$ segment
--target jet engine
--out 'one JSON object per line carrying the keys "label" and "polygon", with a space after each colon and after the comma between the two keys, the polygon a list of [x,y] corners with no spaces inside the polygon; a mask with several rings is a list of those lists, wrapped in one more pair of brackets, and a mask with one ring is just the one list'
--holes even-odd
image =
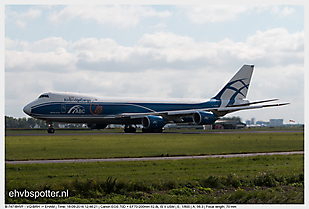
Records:
{"label": "jet engine", "polygon": [[165,124],[165,120],[164,118],[160,116],[156,116],[150,115],[151,116],[146,116],[142,118],[143,131],[148,132],[162,132],[162,128],[163,128]]}
{"label": "jet engine", "polygon": [[209,125],[214,123],[217,119],[217,118],[215,114],[211,112],[198,111],[194,113],[192,119],[193,117],[193,122],[194,122],[199,125]]}

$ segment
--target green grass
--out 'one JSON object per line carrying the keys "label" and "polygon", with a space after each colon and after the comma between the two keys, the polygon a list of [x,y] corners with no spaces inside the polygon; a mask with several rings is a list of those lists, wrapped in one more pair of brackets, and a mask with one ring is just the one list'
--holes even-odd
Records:
{"label": "green grass", "polygon": [[[215,203],[219,204],[238,203],[304,203],[304,155],[293,155],[283,156],[277,155],[240,158],[189,159],[185,160],[161,161],[113,162],[51,164],[5,165],[5,203],[11,203]],[[35,136],[5,136],[5,160],[51,159],[133,157],[169,155],[200,155],[232,153],[304,150],[304,133],[249,133],[245,132],[240,134],[140,134],[59,136],[55,135]],[[40,191],[46,190],[61,191],[69,189],[69,198],[12,198],[8,196],[9,191],[17,190]]]}
{"label": "green grass", "polygon": [[131,134],[111,135],[78,135],[74,136],[70,135],[66,136],[56,135],[32,136],[5,136],[5,142],[6,152],[5,156],[6,160],[48,159],[90,158],[105,158],[126,157],[159,156],[169,154],[170,156],[181,155],[206,155],[213,154],[236,153],[283,151],[304,150],[304,133],[264,133],[258,134],[254,133],[230,134],[139,134],[129,135]]}
{"label": "green grass", "polygon": [[19,183],[18,179],[27,179],[26,183],[32,186],[36,187],[47,182],[73,180],[77,179],[106,178],[111,176],[119,180],[134,181],[149,181],[147,180],[157,181],[169,179],[182,180],[186,181],[195,178],[201,178],[213,174],[227,175],[231,173],[238,175],[245,175],[254,176],[266,171],[270,171],[277,174],[292,173],[298,173],[303,171],[303,155],[293,155],[291,156],[262,156],[246,158],[212,159],[201,159],[179,160],[166,161],[162,160],[156,161],[122,162],[106,162],[84,163],[39,164],[34,164],[6,165],[6,181]]}
{"label": "green grass", "polygon": [[[107,129],[97,130],[93,130],[86,128],[70,128],[72,129],[66,128],[55,128],[56,134],[67,133],[124,133],[124,130],[122,129]],[[30,129],[14,128],[8,128],[6,129],[5,130],[5,134],[9,135],[12,134],[22,135],[25,134],[47,134],[47,128]]]}
{"label": "green grass", "polygon": [[[117,162],[78,163],[62,164],[11,165],[6,165],[6,203],[33,203],[37,201],[41,203],[146,203],[272,203],[303,203],[303,190],[304,162],[303,155],[292,155],[290,156],[263,156],[243,158],[217,159],[198,159],[167,161]],[[48,198],[35,200],[30,198],[8,198],[8,192],[15,189],[21,191],[25,189],[39,191],[48,189],[61,191],[69,189],[70,198],[63,199],[59,198],[54,199]]]}

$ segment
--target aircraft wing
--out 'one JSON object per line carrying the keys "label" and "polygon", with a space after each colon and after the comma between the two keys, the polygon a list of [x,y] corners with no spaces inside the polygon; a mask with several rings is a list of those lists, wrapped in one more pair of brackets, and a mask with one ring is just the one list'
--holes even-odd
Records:
{"label": "aircraft wing", "polygon": [[255,104],[273,101],[275,101],[278,99],[269,99],[271,100],[266,100],[249,103],[245,104],[226,107],[220,108],[222,107],[196,109],[186,110],[166,111],[157,112],[141,113],[125,113],[114,116],[117,118],[124,118],[128,117],[132,119],[141,118],[145,116],[151,115],[155,115],[165,117],[182,117],[189,116],[193,114],[198,111],[208,111],[213,112],[219,116],[229,113],[241,110],[255,109],[267,107],[273,107],[287,105],[291,103],[268,104],[266,105],[258,105],[250,106],[251,104]]}

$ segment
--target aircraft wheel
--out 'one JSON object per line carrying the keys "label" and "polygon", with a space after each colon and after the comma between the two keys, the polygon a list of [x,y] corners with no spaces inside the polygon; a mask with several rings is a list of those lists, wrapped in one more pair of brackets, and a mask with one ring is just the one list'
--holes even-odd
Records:
{"label": "aircraft wheel", "polygon": [[54,133],[55,131],[55,129],[53,128],[48,128],[47,132],[50,133]]}
{"label": "aircraft wheel", "polygon": [[145,133],[162,133],[163,131],[163,129],[162,128],[156,129],[158,128],[154,129],[144,129],[143,127],[142,132]]}
{"label": "aircraft wheel", "polygon": [[162,133],[163,131],[163,129],[161,128],[157,129],[154,129],[154,132],[157,133]]}
{"label": "aircraft wheel", "polygon": [[149,130],[147,129],[142,128],[142,132],[145,133],[149,133]]}
{"label": "aircraft wheel", "polygon": [[136,129],[134,128],[129,128],[131,129],[126,129],[124,130],[126,134],[127,133],[135,133],[136,131]]}
{"label": "aircraft wheel", "polygon": [[127,133],[135,133],[136,132],[136,128],[132,126],[127,126],[129,127],[125,127],[124,132]]}

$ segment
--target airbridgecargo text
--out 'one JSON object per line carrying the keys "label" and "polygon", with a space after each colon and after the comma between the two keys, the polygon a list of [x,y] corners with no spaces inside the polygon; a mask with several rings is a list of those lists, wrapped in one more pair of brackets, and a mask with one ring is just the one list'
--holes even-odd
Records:
{"label": "airbridgecargo text", "polygon": [[16,190],[12,191],[9,191],[9,197],[14,198],[36,198],[34,199],[41,198],[52,198],[63,197],[67,197],[69,196],[69,192],[68,190],[64,191],[55,191],[51,190],[37,191],[31,191],[25,190],[21,191]]}

